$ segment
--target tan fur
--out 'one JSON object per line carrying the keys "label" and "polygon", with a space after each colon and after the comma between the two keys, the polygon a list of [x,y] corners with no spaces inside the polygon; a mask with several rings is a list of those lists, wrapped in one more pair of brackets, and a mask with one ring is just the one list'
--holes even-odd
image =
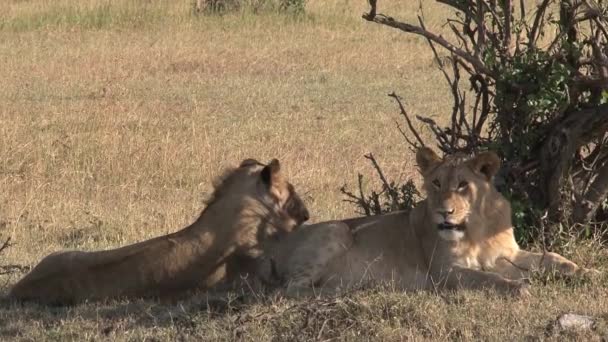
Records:
{"label": "tan fur", "polygon": [[46,257],[27,275],[11,289],[10,296],[20,300],[32,300],[52,304],[69,304],[81,301],[115,297],[172,296],[188,290],[214,287],[237,279],[244,272],[253,271],[247,268],[253,262],[246,262],[263,256],[265,246],[308,219],[308,211],[297,194],[281,174],[278,160],[273,160],[267,167],[252,159],[247,159],[237,168],[228,170],[216,188],[207,206],[198,219],[192,225],[174,233],[113,250],[90,252],[72,251],[55,253]]}
{"label": "tan fur", "polygon": [[443,160],[428,148],[418,150],[417,160],[423,176],[427,197],[412,210],[384,215],[321,223],[305,227],[288,236],[271,255],[279,278],[286,283],[288,295],[309,294],[312,288],[320,292],[333,292],[339,289],[352,288],[365,284],[392,281],[397,288],[410,290],[423,289],[493,288],[504,294],[528,294],[527,285],[522,279],[532,269],[554,270],[568,274],[577,274],[585,271],[570,261],[554,253],[532,253],[521,250],[514,239],[510,203],[492,186],[492,178],[501,164],[495,153],[485,152],[471,158],[455,155]]}

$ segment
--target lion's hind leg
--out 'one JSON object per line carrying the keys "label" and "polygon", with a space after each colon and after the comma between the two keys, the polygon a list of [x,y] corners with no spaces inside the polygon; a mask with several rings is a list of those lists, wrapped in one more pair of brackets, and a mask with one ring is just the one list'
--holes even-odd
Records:
{"label": "lion's hind leg", "polygon": [[529,296],[529,287],[527,283],[520,280],[510,280],[496,273],[477,270],[457,266],[453,266],[449,271],[442,274],[439,285],[454,290],[461,288],[468,289],[493,289],[502,294],[517,296]]}
{"label": "lion's hind leg", "polygon": [[74,304],[79,293],[72,285],[72,271],[77,261],[82,257],[83,253],[74,251],[52,253],[44,258],[24,277],[13,286],[9,293],[9,297],[15,300],[24,301],[36,301],[44,303],[56,305],[65,304]]}
{"label": "lion's hind leg", "polygon": [[328,267],[331,262],[343,256],[353,245],[353,235],[348,226],[341,222],[337,221],[303,227],[294,237],[297,241],[288,252],[288,257],[281,261],[285,263],[283,271],[284,275],[285,293],[288,297],[298,297],[333,293],[335,289],[323,286],[323,279],[333,275],[328,274]]}

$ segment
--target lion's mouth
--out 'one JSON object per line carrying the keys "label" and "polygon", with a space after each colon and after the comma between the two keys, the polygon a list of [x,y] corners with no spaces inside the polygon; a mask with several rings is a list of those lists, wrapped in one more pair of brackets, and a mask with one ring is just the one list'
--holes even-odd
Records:
{"label": "lion's mouth", "polygon": [[443,222],[445,223],[438,224],[438,229],[441,230],[449,230],[460,231],[464,231],[466,227],[464,224],[452,224],[447,222]]}

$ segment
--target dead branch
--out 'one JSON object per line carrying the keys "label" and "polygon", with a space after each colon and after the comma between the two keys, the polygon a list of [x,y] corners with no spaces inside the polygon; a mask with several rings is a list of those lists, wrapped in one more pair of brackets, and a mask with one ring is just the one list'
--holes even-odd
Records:
{"label": "dead branch", "polygon": [[31,268],[29,266],[17,265],[4,265],[0,266],[0,275],[6,275],[16,273],[24,273],[29,272]]}
{"label": "dead branch", "polygon": [[488,69],[481,60],[456,47],[442,37],[426,30],[418,26],[413,25],[397,21],[393,18],[382,14],[377,14],[372,21],[384,25],[398,29],[405,32],[417,34],[422,36],[440,45],[452,53],[458,56],[471,65],[480,73],[487,75],[494,78],[495,77],[494,72]]}
{"label": "dead branch", "polygon": [[358,176],[358,184],[359,194],[358,196],[347,190],[346,189],[346,185],[343,185],[340,189],[341,193],[342,193],[348,197],[343,201],[355,204],[355,206],[363,209],[365,215],[368,216],[372,215],[371,209],[368,203],[365,199],[363,188],[363,175],[359,173]]}
{"label": "dead branch", "polygon": [[368,0],[368,2],[370,6],[370,12],[368,13],[364,13],[362,17],[367,20],[370,21],[372,21],[376,15],[376,0]]}
{"label": "dead branch", "polygon": [[[415,137],[417,141],[421,146],[425,146],[424,142],[421,138],[417,131],[413,126],[408,114],[403,105],[401,101],[399,96],[394,92],[391,93],[387,96],[394,98],[398,104],[400,109],[400,112],[406,121],[407,124],[410,131]],[[414,146],[412,147],[417,147],[417,145],[410,142],[410,144]],[[401,133],[405,135],[403,132]],[[409,143],[409,138],[408,141]]]}
{"label": "dead branch", "polygon": [[[433,53],[434,58],[440,70],[449,84],[451,83],[450,77],[449,76],[445,70],[444,65],[444,64],[441,60],[432,40],[428,38],[426,38],[427,42]],[[418,18],[421,29],[426,30],[423,19],[419,15]],[[458,33],[457,36],[461,37]],[[466,49],[466,44],[465,47]]]}
{"label": "dead branch", "polygon": [[12,246],[13,244],[10,243],[11,239],[11,237],[9,236],[0,247],[0,253],[4,251],[6,249]]}
{"label": "dead branch", "polygon": [[481,53],[485,48],[486,29],[485,26],[485,7],[483,4],[483,0],[477,0],[477,23],[478,27],[477,28],[478,34],[477,41],[475,45],[475,55],[478,59]]}
{"label": "dead branch", "polygon": [[[364,155],[365,158],[371,161],[371,162],[382,182],[385,189],[391,190],[391,187],[389,183],[383,173],[380,167],[372,153],[367,153],[369,154]],[[389,194],[392,196],[393,198],[393,194]]]}
{"label": "dead branch", "polygon": [[[460,43],[464,48],[465,51],[469,54],[475,54],[475,56],[479,56],[476,52],[472,52],[469,46],[469,44],[466,38],[465,38],[454,24],[455,20],[450,20],[449,19],[448,24],[450,28]],[[466,24],[459,22],[460,25],[463,25],[463,27],[466,27]]]}
{"label": "dead branch", "polygon": [[410,140],[409,138],[405,132],[401,127],[399,123],[395,119],[395,123],[397,128],[402,136],[410,146],[410,149],[414,152],[417,148],[417,144]]}
{"label": "dead branch", "polygon": [[576,204],[574,208],[573,217],[575,223],[581,223],[588,222],[592,220],[602,201],[603,200],[608,197],[608,163],[605,163],[602,167],[597,170],[597,175],[593,183],[589,187],[586,193]]}
{"label": "dead branch", "polygon": [[[458,1],[450,0],[437,0],[437,2],[445,4],[458,10],[463,13],[465,13],[468,18],[477,19],[477,16],[476,16],[474,11],[463,3]],[[479,25],[479,22],[476,22],[477,25]]]}
{"label": "dead branch", "polygon": [[562,183],[566,173],[570,170],[573,157],[579,147],[591,141],[599,134],[604,134],[608,129],[608,103],[595,108],[572,112],[568,116],[552,129],[552,133],[548,136],[543,145],[541,153],[541,169],[544,175],[549,175],[543,180],[543,200],[549,211],[549,218],[554,221],[558,221],[560,218],[562,197],[561,197]]}
{"label": "dead branch", "polygon": [[512,37],[511,31],[512,11],[513,7],[512,0],[504,0],[503,10],[504,16],[503,48],[506,55],[510,55],[510,48]]}
{"label": "dead branch", "polygon": [[[471,86],[475,91],[477,95],[475,108],[473,112],[473,118],[472,122],[473,130],[473,135],[479,137],[481,134],[484,125],[489,114],[491,109],[489,102],[489,93],[488,84],[484,77],[480,75],[472,75],[470,79]],[[481,102],[481,108],[479,113],[479,117],[477,119],[477,106],[480,100]]]}
{"label": "dead branch", "polygon": [[[30,267],[26,266],[19,265],[15,265],[11,264],[12,265],[0,265],[0,275],[4,275],[11,274],[16,272],[20,272],[23,273],[29,271]],[[8,248],[13,246],[14,244],[10,242],[12,238],[9,236],[2,244],[0,247],[0,254]]]}
{"label": "dead branch", "polygon": [[[452,64],[453,68],[453,72],[454,78],[451,82],[450,86],[452,93],[454,105],[453,104],[451,119],[451,132],[456,133],[458,125],[457,124],[457,116],[460,109],[463,103],[459,90],[460,73],[456,63],[454,61]],[[451,135],[450,145],[452,149],[455,147],[456,139],[456,134]]]}
{"label": "dead branch", "polygon": [[[454,102],[452,117],[452,132],[450,144],[452,150],[454,150],[456,145],[456,129],[460,127],[463,123],[466,126],[468,135],[471,135],[471,131],[466,119],[465,110],[465,102],[462,97],[459,90],[460,74],[458,66],[459,64],[466,65],[466,64],[458,62],[456,56],[452,54],[450,61],[451,61],[453,70],[454,79],[451,78],[445,70],[445,68],[431,39],[426,39],[433,53],[435,59],[438,64],[443,75],[451,90]],[[422,29],[426,30],[423,19],[419,16],[418,18],[420,26]],[[457,36],[464,41],[464,39],[452,25],[450,25]],[[460,113],[460,124],[457,124],[456,116]],[[464,46],[468,53],[469,51],[468,46],[465,41]],[[473,71],[465,67],[466,71],[472,74]],[[470,37],[474,37],[472,33]],[[483,20],[481,23],[483,27]]]}
{"label": "dead branch", "polygon": [[535,45],[539,36],[538,33],[544,22],[545,12],[551,0],[544,0],[538,5],[537,10],[532,27],[528,36],[528,49],[532,49]]}
{"label": "dead branch", "polygon": [[432,118],[422,117],[417,115],[416,118],[420,121],[426,124],[431,130],[433,132],[439,143],[438,147],[445,153],[453,153],[449,140],[448,136],[437,124]]}

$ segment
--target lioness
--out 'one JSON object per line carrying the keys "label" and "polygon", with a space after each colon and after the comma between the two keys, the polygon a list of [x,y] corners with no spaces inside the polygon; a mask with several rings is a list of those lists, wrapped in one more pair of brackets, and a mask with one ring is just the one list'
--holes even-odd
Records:
{"label": "lioness", "polygon": [[288,236],[270,255],[275,277],[287,283],[287,295],[309,294],[315,285],[322,292],[332,292],[337,289],[357,286],[362,283],[392,281],[398,289],[422,289],[493,288],[505,294],[528,294],[526,282],[522,280],[532,268],[536,268],[574,274],[585,271],[574,263],[555,253],[534,253],[521,250],[514,239],[510,204],[493,186],[492,179],[501,164],[497,155],[491,152],[481,153],[474,157],[449,156],[442,160],[430,149],[422,148],[417,151],[417,162],[424,179],[424,186],[428,197],[410,211],[403,211],[385,215],[322,223],[305,227]]}
{"label": "lioness", "polygon": [[55,253],[46,257],[28,274],[11,289],[9,296],[20,300],[33,300],[50,304],[69,304],[81,301],[115,297],[171,296],[194,288],[209,288],[235,279],[243,272],[255,272],[255,268],[244,269],[256,263],[247,260],[254,260],[263,255],[266,244],[291,231],[309,218],[309,212],[292,186],[281,174],[279,161],[275,159],[265,166],[252,159],[246,159],[236,168],[228,170],[216,185],[210,200],[198,219],[191,225],[177,232],[117,249],[92,252],[71,251]]}

